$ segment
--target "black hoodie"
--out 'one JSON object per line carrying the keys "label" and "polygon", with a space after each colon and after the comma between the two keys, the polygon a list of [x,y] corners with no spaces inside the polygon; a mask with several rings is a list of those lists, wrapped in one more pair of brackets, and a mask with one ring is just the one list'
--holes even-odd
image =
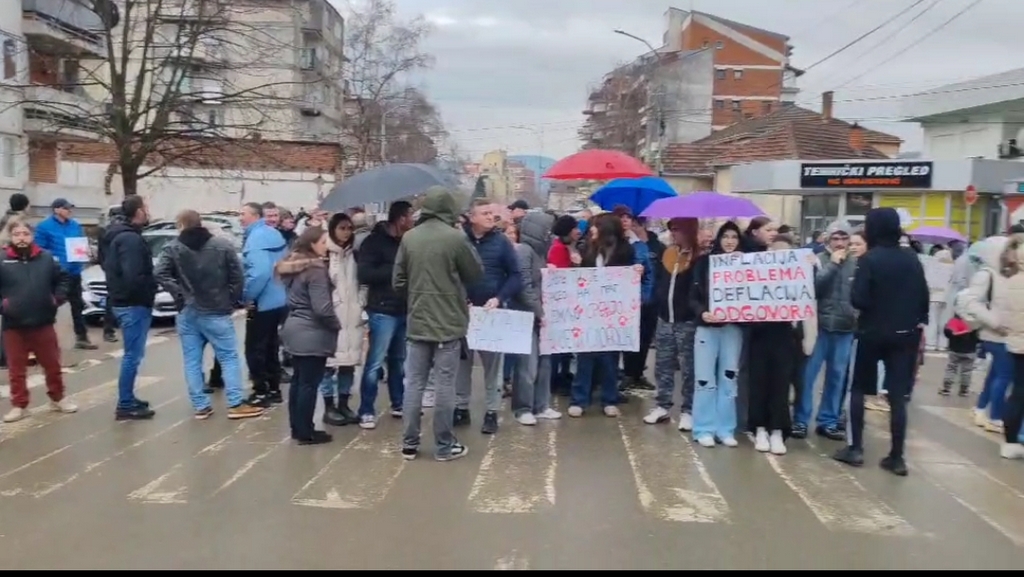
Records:
{"label": "black hoodie", "polygon": [[222,316],[232,314],[236,304],[241,300],[244,281],[243,267],[232,243],[226,239],[214,237],[210,231],[201,226],[182,230],[177,240],[167,244],[159,256],[155,271],[156,279],[174,298],[178,307],[191,306],[201,314]]}
{"label": "black hoodie", "polygon": [[367,293],[365,309],[369,312],[395,316],[405,316],[407,312],[407,301],[394,290],[392,282],[395,261],[401,241],[399,237],[392,235],[388,223],[382,222],[377,224],[362,243],[356,256],[359,283],[367,286]]}
{"label": "black hoodie", "polygon": [[112,307],[138,307],[153,308],[158,285],[155,279],[153,257],[150,247],[141,234],[141,228],[122,221],[111,224],[100,244],[104,247],[102,265],[106,278],[108,297]]}
{"label": "black hoodie", "polygon": [[886,340],[901,336],[918,339],[917,326],[928,324],[929,308],[929,291],[922,264],[916,254],[903,249],[898,245],[901,232],[899,215],[893,208],[878,208],[870,210],[865,219],[865,238],[869,250],[859,259],[851,290],[851,301],[854,307],[859,310],[858,331],[864,337]]}
{"label": "black hoodie", "polygon": [[713,243],[710,253],[697,259],[693,267],[693,284],[689,293],[690,306],[699,326],[721,326],[727,323],[706,323],[702,318],[703,313],[709,311],[709,289],[710,255],[724,253],[721,244],[722,237],[727,230],[733,230],[740,239],[736,251],[743,252],[743,236],[738,225],[732,221],[728,221],[719,228]]}

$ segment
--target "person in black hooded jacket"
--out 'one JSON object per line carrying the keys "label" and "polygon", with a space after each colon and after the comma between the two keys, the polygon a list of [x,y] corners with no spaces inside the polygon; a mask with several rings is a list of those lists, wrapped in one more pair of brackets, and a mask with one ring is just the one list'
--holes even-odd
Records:
{"label": "person in black hooded jacket", "polygon": [[858,328],[858,343],[850,392],[850,444],[833,455],[836,460],[855,466],[863,465],[864,396],[876,394],[878,387],[878,362],[883,363],[890,408],[891,450],[880,463],[881,467],[899,476],[907,475],[904,451],[907,422],[907,404],[912,390],[921,331],[928,324],[929,308],[929,292],[922,264],[917,257],[899,246],[901,232],[899,214],[892,208],[871,209],[865,219],[865,234],[868,250],[859,260],[851,291],[851,303],[859,311]]}

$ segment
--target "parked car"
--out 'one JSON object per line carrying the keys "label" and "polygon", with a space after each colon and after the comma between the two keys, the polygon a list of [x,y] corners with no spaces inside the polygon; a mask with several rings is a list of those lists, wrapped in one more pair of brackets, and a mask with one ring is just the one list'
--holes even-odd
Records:
{"label": "parked car", "polygon": [[[101,324],[106,307],[107,289],[105,273],[100,265],[94,265],[85,269],[82,274],[83,291],[82,295],[85,305],[83,316],[86,321],[93,324]],[[178,237],[178,231],[173,228],[157,230],[145,230],[142,235],[150,247],[155,261],[168,243]],[[178,311],[172,296],[162,289],[156,296],[153,312],[154,319],[172,319],[176,317]],[[215,235],[230,238],[240,254],[242,240],[215,222],[215,226],[208,226]]]}

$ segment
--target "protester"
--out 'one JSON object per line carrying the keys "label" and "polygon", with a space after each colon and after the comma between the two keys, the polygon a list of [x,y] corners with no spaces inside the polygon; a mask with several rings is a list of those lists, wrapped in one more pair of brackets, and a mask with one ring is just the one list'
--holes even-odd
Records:
{"label": "protester", "polygon": [[702,447],[713,448],[717,441],[728,447],[736,447],[738,443],[735,437],[737,422],[737,411],[736,404],[738,372],[743,343],[742,329],[736,324],[727,322],[714,316],[710,310],[710,256],[717,254],[728,254],[741,249],[741,236],[739,226],[729,220],[719,228],[710,254],[699,258],[694,265],[693,284],[690,290],[690,305],[697,320],[694,351],[695,390],[693,404],[693,437]]}
{"label": "protester", "polygon": [[869,250],[859,259],[851,291],[851,302],[858,311],[858,344],[850,390],[850,423],[852,444],[839,450],[834,456],[836,460],[855,466],[863,465],[864,396],[874,394],[878,387],[878,362],[882,361],[885,368],[885,381],[889,399],[891,446],[889,454],[881,460],[880,466],[898,476],[908,475],[904,455],[907,426],[907,402],[913,389],[915,368],[922,329],[928,324],[929,292],[922,264],[918,258],[899,247],[900,217],[894,208],[877,208],[870,210],[865,219],[865,236]]}
{"label": "protester", "polygon": [[20,218],[8,219],[2,233],[9,243],[3,247],[3,259],[0,263],[0,317],[3,327],[3,349],[7,351],[8,377],[12,407],[3,417],[4,423],[13,423],[29,416],[28,406],[30,399],[27,381],[27,367],[30,354],[34,354],[44,372],[50,411],[72,414],[79,409],[66,398],[61,368],[59,343],[54,326],[58,308],[67,298],[67,279],[51,253],[42,249],[34,243],[32,226]]}
{"label": "protester", "polygon": [[284,287],[274,273],[274,267],[285,256],[286,244],[280,233],[264,220],[264,207],[257,203],[249,203],[242,207],[240,218],[245,230],[242,254],[245,277],[242,299],[248,310],[244,348],[250,377],[253,387],[249,400],[250,404],[266,408],[271,404],[283,402],[280,387],[282,372],[280,360],[279,328],[287,314],[287,297]]}
{"label": "protester", "polygon": [[651,424],[666,422],[670,419],[670,411],[674,403],[676,370],[682,374],[681,386],[679,431],[690,431],[693,427],[692,411],[694,388],[694,337],[696,330],[696,317],[690,303],[690,293],[693,283],[693,266],[698,256],[698,233],[699,223],[697,219],[677,218],[671,220],[668,225],[672,242],[664,251],[659,263],[661,270],[655,277],[656,281],[653,300],[658,314],[658,320],[654,342],[656,346],[655,361],[655,378],[657,385],[656,405],[644,418],[644,423]]}
{"label": "protester", "polygon": [[154,274],[159,284],[174,297],[179,310],[175,320],[182,350],[184,375],[195,418],[203,421],[213,415],[210,395],[204,391],[203,368],[203,355],[206,345],[210,345],[221,368],[228,408],[227,417],[233,419],[257,417],[263,414],[263,409],[246,404],[233,318],[234,305],[240,300],[244,281],[242,266],[234,247],[227,239],[216,237],[204,227],[199,213],[193,210],[184,210],[177,217],[178,238],[167,245],[159,257]]}
{"label": "protester", "polygon": [[658,305],[652,302],[653,289],[657,272],[653,264],[660,261],[665,248],[654,233],[647,231],[644,220],[635,218],[628,206],[619,205],[613,212],[621,221],[627,238],[633,247],[635,258],[643,267],[641,283],[640,339],[638,352],[623,352],[622,363],[624,380],[623,389],[655,390],[655,386],[644,375],[646,363],[657,325],[658,317]]}
{"label": "protester", "polygon": [[[511,396],[513,379],[520,355],[504,354],[503,363],[503,377],[502,398]],[[523,219],[519,219],[519,221],[506,223],[501,226],[501,231],[512,245],[518,257],[520,253],[520,231],[518,223]],[[520,271],[526,270],[520,259]],[[525,287],[526,280],[524,278],[523,282]]]}
{"label": "protester", "polygon": [[[483,275],[478,281],[466,286],[470,305],[490,309],[506,307],[519,293],[523,284],[513,246],[504,235],[495,230],[494,217],[489,201],[478,199],[472,205],[469,216],[469,222],[464,228],[465,234],[483,266]],[[487,351],[468,351],[466,357],[461,360],[457,382],[457,395],[453,426],[468,426],[471,421],[469,407],[471,399],[474,352],[480,357],[484,372],[485,404],[485,413],[481,429],[483,434],[495,434],[498,428],[498,412],[501,408],[501,374],[503,354]]]}
{"label": "protester", "polygon": [[524,218],[530,209],[529,205],[525,200],[519,199],[510,204],[507,208],[509,212],[512,225],[513,224],[518,224],[521,219]]}
{"label": "protester", "polygon": [[353,227],[353,249],[359,252],[362,244],[372,231],[369,223],[367,214],[364,210],[358,209],[352,210],[350,216]]}
{"label": "protester", "polygon": [[149,222],[148,208],[141,196],[129,195],[122,203],[122,210],[125,220],[111,225],[104,238],[108,250],[103,265],[111,307],[121,329],[124,348],[118,381],[118,399],[116,414],[117,420],[139,420],[152,418],[155,414],[147,402],[142,401],[135,396],[135,385],[139,367],[145,356],[147,339],[152,320],[152,311],[158,286],[154,273],[153,255],[149,245],[142,236],[141,231]]}
{"label": "protester", "polygon": [[1024,235],[1014,234],[1009,239],[1000,257],[999,281],[993,285],[992,305],[1000,310],[1001,331],[1004,335],[1006,348],[1012,360],[1014,369],[1013,387],[1005,408],[1004,419],[1004,443],[999,451],[1002,457],[1008,459],[1024,459],[1024,446],[1021,442],[1021,430],[1024,419]]}
{"label": "protester", "polygon": [[[13,220],[22,220],[28,217],[28,208],[30,203],[28,197],[21,193],[13,193],[9,199],[9,209],[0,219],[0,246],[8,246],[9,240],[7,233],[7,225]],[[7,368],[5,347],[0,346],[0,368]],[[0,317],[0,333],[3,328],[2,317]]]}
{"label": "protester", "polygon": [[390,204],[387,222],[377,223],[356,253],[358,282],[366,287],[365,311],[367,315],[368,344],[360,385],[360,411],[365,403],[366,414],[374,414],[381,372],[386,364],[390,414],[396,418],[402,418],[403,412],[407,323],[407,300],[392,287],[395,262],[403,235],[411,229],[414,221],[412,206],[403,200]]}
{"label": "protester", "polygon": [[289,210],[282,210],[280,213],[280,221],[277,228],[285,241],[287,246],[290,248],[298,237],[298,236],[295,230],[296,226],[296,218]]}
{"label": "protester", "polygon": [[395,291],[406,298],[408,303],[407,354],[405,370],[403,457],[408,460],[415,459],[419,452],[422,397],[431,379],[435,388],[435,408],[433,418],[435,445],[435,460],[446,461],[464,457],[469,451],[453,434],[456,380],[461,357],[468,356],[465,340],[469,322],[466,286],[481,281],[484,273],[480,260],[463,231],[453,228],[458,218],[454,194],[442,187],[431,187],[423,200],[420,222],[403,236],[395,261],[393,284]]}
{"label": "protester", "polygon": [[519,242],[516,246],[517,255],[523,286],[518,296],[514,301],[514,307],[534,314],[535,322],[530,355],[514,355],[516,376],[512,381],[512,411],[519,424],[530,426],[535,425],[539,419],[552,420],[561,418],[562,414],[550,407],[551,391],[551,355],[541,355],[539,349],[540,335],[539,331],[544,315],[541,298],[542,272],[552,239],[551,228],[555,220],[551,215],[543,213],[528,213],[519,221]]}
{"label": "protester", "polygon": [[321,227],[309,227],[298,237],[290,254],[275,264],[275,272],[281,279],[287,295],[287,316],[280,333],[284,349],[292,356],[293,370],[289,391],[288,405],[291,436],[300,445],[315,445],[329,443],[334,439],[330,434],[316,429],[313,421],[318,390],[324,374],[327,360],[335,354],[340,326],[332,298],[332,288],[326,259],[328,251],[328,235]]}
{"label": "protester", "polygon": [[73,243],[87,243],[85,233],[78,221],[73,218],[74,205],[66,199],[58,198],[51,203],[52,214],[38,225],[35,234],[35,242],[41,248],[51,253],[59,262],[62,270],[67,278],[67,301],[70,305],[74,332],[76,336],[75,348],[83,350],[94,350],[98,348],[89,341],[88,333],[83,314],[85,306],[82,296],[82,282],[81,275],[88,257],[68,253]]}
{"label": "protester", "polygon": [[359,422],[363,429],[372,429],[377,425],[372,403],[367,413],[357,416],[348,406],[357,367],[361,362],[364,333],[356,261],[354,250],[354,228],[350,217],[344,213],[337,213],[329,220],[326,239],[328,272],[332,287],[332,300],[335,314],[340,326],[334,355],[328,359],[325,373],[320,385],[320,391],[325,403],[324,423],[336,426],[343,426]]}
{"label": "protester", "polygon": [[[570,215],[562,215],[557,217],[551,231],[553,238],[546,256],[547,267],[566,268],[577,266],[581,263],[581,256],[577,248],[581,233],[580,225],[576,218]],[[553,394],[568,395],[574,378],[572,371],[573,354],[553,354],[551,361],[552,365],[551,370],[552,379],[551,388]]]}

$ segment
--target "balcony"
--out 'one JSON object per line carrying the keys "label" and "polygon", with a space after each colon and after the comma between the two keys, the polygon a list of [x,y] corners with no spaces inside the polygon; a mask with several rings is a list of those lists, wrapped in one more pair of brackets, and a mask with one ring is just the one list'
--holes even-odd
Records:
{"label": "balcony", "polygon": [[78,3],[66,0],[22,0],[22,30],[31,49],[37,53],[83,57],[104,57],[106,53],[105,39],[102,31],[103,25],[98,15]]}
{"label": "balcony", "polygon": [[187,63],[196,66],[212,68],[222,66],[227,62],[220,43],[213,39],[201,39],[193,45],[185,46],[176,46],[170,45],[165,47],[167,58]]}
{"label": "balcony", "polygon": [[192,22],[224,17],[220,0],[164,0],[159,7],[158,19],[168,22]]}
{"label": "balcony", "polygon": [[324,4],[324,0],[314,0],[308,3],[309,12],[303,16],[302,23],[302,29],[304,33],[310,33],[323,36],[326,16],[326,8]]}

